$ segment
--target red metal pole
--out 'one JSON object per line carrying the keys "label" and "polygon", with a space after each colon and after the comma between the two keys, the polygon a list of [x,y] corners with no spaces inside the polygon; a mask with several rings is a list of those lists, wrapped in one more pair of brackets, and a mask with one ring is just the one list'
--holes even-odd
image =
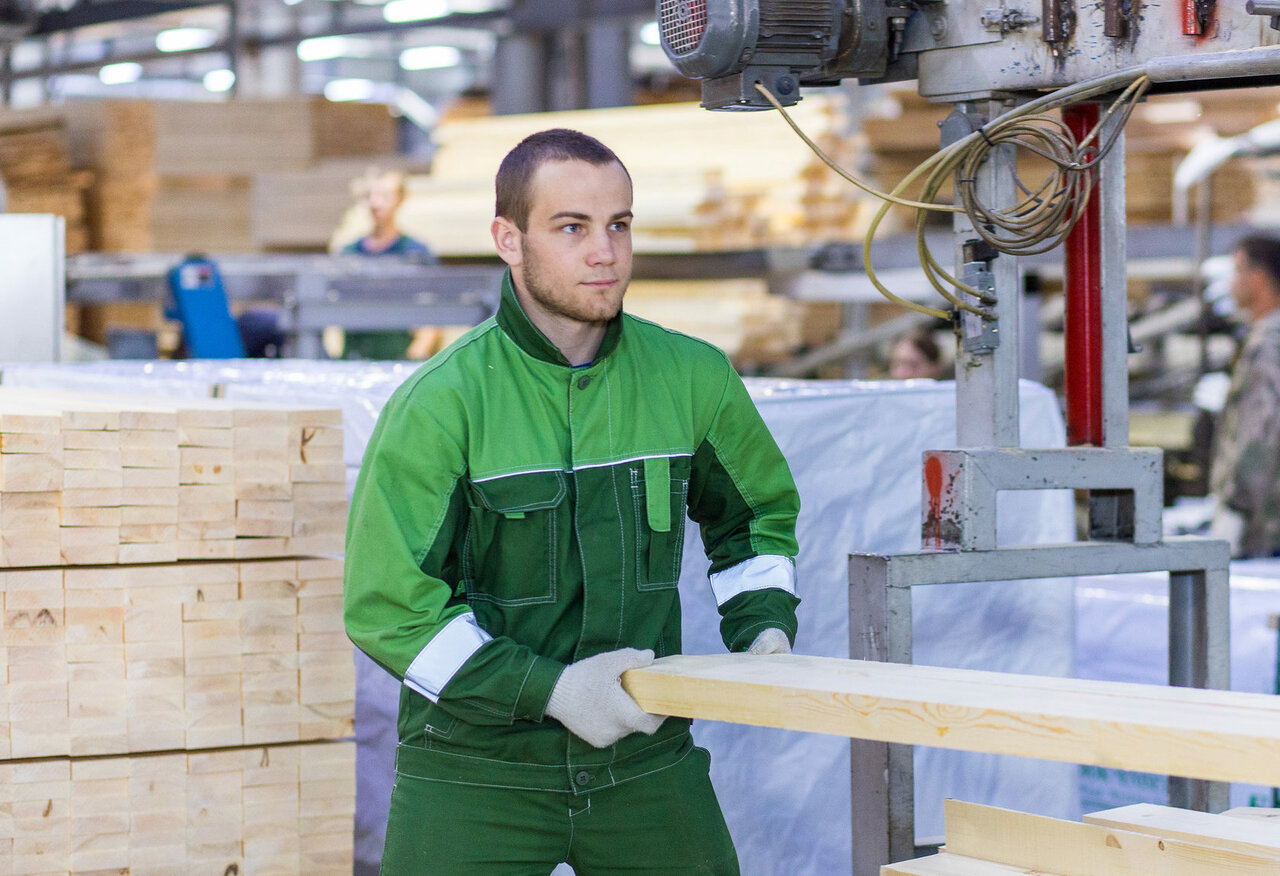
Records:
{"label": "red metal pole", "polygon": [[[1074,445],[1087,444],[1103,446],[1103,412],[1100,231],[1099,190],[1095,187],[1087,207],[1065,242],[1065,349],[1064,380],[1068,443]],[[1097,104],[1076,104],[1063,109],[1063,120],[1079,141],[1098,123],[1099,111]]]}

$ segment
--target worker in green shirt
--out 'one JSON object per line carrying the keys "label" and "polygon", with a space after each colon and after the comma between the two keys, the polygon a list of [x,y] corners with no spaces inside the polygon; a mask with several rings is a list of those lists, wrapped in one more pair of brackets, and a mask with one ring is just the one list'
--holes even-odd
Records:
{"label": "worker in green shirt", "polygon": [[[371,233],[343,247],[340,252],[345,255],[392,256],[433,264],[438,261],[425,244],[401,231],[396,217],[406,197],[405,175],[397,171],[373,171],[359,181],[360,195],[368,209],[374,226]],[[343,357],[348,359],[387,360],[404,359],[415,338],[415,331],[351,331],[344,334]]]}
{"label": "worker in green shirt", "polygon": [[345,623],[353,642],[402,682],[397,759],[382,874],[546,874],[565,861],[579,874],[737,874],[738,859],[709,779],[709,755],[692,743],[688,720],[645,714],[620,686],[621,673],[682,650],[678,583],[687,515],[699,524],[727,648],[758,655],[789,652],[796,632],[795,523],[800,503],[788,466],[723,351],[621,312],[631,272],[632,189],[629,174],[611,150],[582,133],[557,128],[527,137],[505,157],[498,172],[493,239],[507,266],[498,312],[420,368],[388,401],[369,442],[352,503],[346,552]]}

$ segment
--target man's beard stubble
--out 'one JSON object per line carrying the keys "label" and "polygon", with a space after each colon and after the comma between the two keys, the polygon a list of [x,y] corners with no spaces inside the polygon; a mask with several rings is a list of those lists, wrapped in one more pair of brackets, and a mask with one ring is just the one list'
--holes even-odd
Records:
{"label": "man's beard stubble", "polygon": [[[580,306],[573,296],[558,296],[555,290],[545,279],[541,271],[538,258],[532,254],[526,243],[521,241],[522,260],[521,271],[522,286],[529,297],[550,314],[583,323],[605,325],[622,311],[622,296],[619,296],[616,307],[612,308],[612,312],[602,318]],[[629,276],[624,284],[623,296],[629,284]]]}

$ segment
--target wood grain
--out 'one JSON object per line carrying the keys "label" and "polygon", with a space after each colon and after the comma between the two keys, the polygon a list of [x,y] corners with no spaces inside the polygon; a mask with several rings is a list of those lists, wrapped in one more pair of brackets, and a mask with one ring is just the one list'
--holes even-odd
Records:
{"label": "wood grain", "polygon": [[1015,755],[1223,781],[1242,781],[1280,785],[1280,759],[1274,755],[1280,740],[1280,699],[1265,695],[1053,678],[790,655],[763,658],[743,655],[672,656],[623,675],[623,685],[647,712],[759,725],[901,743]]}

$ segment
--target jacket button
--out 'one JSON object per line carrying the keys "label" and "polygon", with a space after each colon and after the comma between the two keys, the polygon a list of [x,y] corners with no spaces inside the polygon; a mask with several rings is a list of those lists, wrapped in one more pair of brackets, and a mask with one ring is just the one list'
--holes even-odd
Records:
{"label": "jacket button", "polygon": [[588,386],[591,381],[591,376],[582,376],[577,380],[577,385],[580,390],[584,390]]}
{"label": "jacket button", "polygon": [[590,782],[590,774],[584,770],[578,772],[575,777],[576,784],[580,786],[584,786]]}

